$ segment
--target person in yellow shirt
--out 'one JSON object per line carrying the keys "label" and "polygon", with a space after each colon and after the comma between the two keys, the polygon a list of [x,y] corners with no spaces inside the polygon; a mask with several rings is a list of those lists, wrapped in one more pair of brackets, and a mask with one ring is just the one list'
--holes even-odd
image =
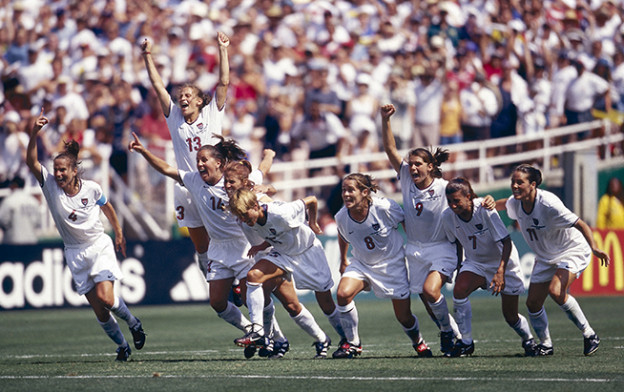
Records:
{"label": "person in yellow shirt", "polygon": [[599,200],[596,226],[600,229],[624,229],[624,191],[621,180],[616,177],[613,177],[609,180],[606,192]]}

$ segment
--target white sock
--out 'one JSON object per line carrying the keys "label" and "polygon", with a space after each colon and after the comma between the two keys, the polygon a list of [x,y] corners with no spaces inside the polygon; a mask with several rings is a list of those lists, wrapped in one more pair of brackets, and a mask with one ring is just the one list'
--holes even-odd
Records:
{"label": "white sock", "polygon": [[430,302],[429,304],[432,311],[436,317],[441,331],[446,332],[453,330],[450,323],[450,318],[451,318],[444,295],[440,295],[440,298],[436,302],[432,303]]}
{"label": "white sock", "polygon": [[317,341],[322,342],[326,341],[327,336],[324,332],[319,326],[310,312],[301,304],[302,310],[297,316],[291,317],[296,324],[307,333],[311,336]]}
{"label": "white sock", "polygon": [[354,300],[346,305],[342,306],[338,305],[337,310],[339,313],[340,321],[346,338],[348,342],[356,346],[360,345],[360,340],[358,331],[358,327],[359,321],[358,312],[354,302]]}
{"label": "white sock", "polygon": [[264,307],[263,312],[263,318],[265,334],[270,337],[275,341],[284,341],[285,337],[283,334],[275,316],[275,309],[273,301],[271,297],[269,304]]}
{"label": "white sock", "polygon": [[472,315],[471,304],[468,298],[460,299],[453,298],[454,310],[455,319],[462,337],[461,338],[462,342],[469,345],[473,342],[472,333],[472,328],[471,323]]}
{"label": "white sock", "polygon": [[552,341],[549,332],[548,322],[548,318],[545,309],[542,307],[538,312],[534,313],[529,312],[529,318],[532,326],[537,336],[540,340],[541,344],[547,347],[552,347]]}
{"label": "white sock", "polygon": [[595,334],[594,330],[592,329],[581,308],[575,298],[568,294],[568,298],[564,304],[559,307],[565,312],[568,317],[582,332],[584,337],[587,338]]}
{"label": "white sock", "polygon": [[345,333],[342,326],[341,320],[340,313],[336,307],[333,312],[329,315],[326,315],[330,323],[330,324],[341,338],[345,338]]}
{"label": "white sock", "polygon": [[101,322],[99,319],[98,322],[101,326],[105,332],[118,346],[122,347],[128,345],[121,330],[114,316],[111,314],[109,320],[106,322]]}
{"label": "white sock", "polygon": [[523,342],[529,339],[532,339],[533,337],[531,333],[530,328],[528,322],[525,317],[520,314],[518,314],[519,319],[514,325],[510,325],[514,330],[521,338]]}
{"label": "white sock", "polygon": [[134,328],[138,324],[138,320],[132,315],[123,299],[121,297],[115,296],[115,301],[113,306],[111,310],[114,314],[127,323],[130,328]]}
{"label": "white sock", "polygon": [[419,324],[418,319],[415,315],[411,315],[414,317],[414,324],[412,327],[408,328],[402,326],[404,331],[406,334],[410,339],[414,345],[419,344],[419,343],[422,339],[422,337],[419,331]]}
{"label": "white sock", "polygon": [[247,305],[249,312],[250,319],[253,324],[258,324],[263,330],[258,332],[263,335],[264,334],[263,321],[264,299],[264,295],[263,291],[262,284],[247,282]]}
{"label": "white sock", "polygon": [[240,309],[230,302],[227,302],[227,306],[225,310],[216,314],[221,318],[230,324],[243,331],[246,330],[244,329],[252,323],[241,313]]}

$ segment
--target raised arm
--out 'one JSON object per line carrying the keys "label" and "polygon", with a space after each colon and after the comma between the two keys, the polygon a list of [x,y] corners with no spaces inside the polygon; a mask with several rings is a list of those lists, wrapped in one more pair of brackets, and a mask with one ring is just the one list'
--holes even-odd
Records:
{"label": "raised arm", "polygon": [[397,149],[395,139],[391,129],[390,118],[396,111],[395,107],[391,103],[386,105],[382,106],[380,110],[382,119],[382,138],[384,149],[392,166],[398,174],[400,172],[400,168],[403,160]]}
{"label": "raised arm", "polygon": [[149,164],[162,174],[167,176],[179,182],[182,182],[181,178],[177,169],[171,166],[163,160],[157,157],[144,147],[139,140],[138,136],[134,132],[132,133],[134,140],[130,142],[129,147],[128,147],[130,151],[135,151],[141,154],[147,160]]}
{"label": "raised arm", "polygon": [[155,90],[165,116],[168,117],[170,113],[170,106],[171,98],[157,69],[151,53],[152,47],[152,43],[146,38],[141,44],[141,48],[143,57],[148,74],[153,87]]}
{"label": "raised arm", "polygon": [[581,232],[583,236],[586,240],[590,246],[593,254],[600,259],[602,266],[608,266],[610,262],[610,258],[609,255],[600,249],[597,248],[596,245],[591,228],[581,219],[579,218],[574,227]]}
{"label": "raised arm", "polygon": [[116,212],[111,203],[107,201],[107,203],[100,207],[102,211],[111,224],[113,228],[115,236],[115,246],[116,250],[121,251],[122,255],[126,258],[126,241],[121,228]]}
{"label": "raised arm", "polygon": [[276,154],[272,149],[264,149],[262,159],[258,166],[258,171],[259,169],[262,173],[265,178],[269,172],[273,162],[273,160]]}
{"label": "raised arm", "polygon": [[227,35],[221,32],[217,32],[217,38],[219,49],[219,80],[216,89],[216,103],[219,110],[220,110],[224,107],[227,96],[227,92],[229,84],[230,72],[229,65],[228,48],[230,44],[230,41]]}
{"label": "raised arm", "polygon": [[39,131],[50,121],[43,115],[43,107],[39,116],[36,120],[31,130],[30,138],[26,153],[26,161],[27,165],[32,173],[40,184],[44,183],[41,170],[41,165],[37,157],[37,139]]}
{"label": "raised arm", "polygon": [[317,234],[322,234],[322,230],[318,224],[317,220],[318,202],[316,196],[308,196],[303,199],[302,200],[307,208],[309,225],[313,232]]}

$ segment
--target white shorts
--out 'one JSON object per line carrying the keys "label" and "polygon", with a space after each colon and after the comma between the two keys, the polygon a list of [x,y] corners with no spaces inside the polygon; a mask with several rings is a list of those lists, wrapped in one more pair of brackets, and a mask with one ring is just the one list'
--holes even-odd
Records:
{"label": "white shorts", "polygon": [[83,295],[87,293],[93,289],[97,283],[104,281],[113,281],[122,279],[123,275],[118,264],[112,239],[107,234],[102,234],[95,242],[82,246],[66,246],[64,252],[66,261],[72,275],[76,288],[78,294]]}
{"label": "white shorts", "polygon": [[591,261],[592,254],[591,251],[583,254],[571,254],[566,256],[566,259],[555,263],[549,263],[536,259],[533,268],[530,279],[530,283],[543,283],[551,281],[557,269],[565,269],[577,275],[577,277],[585,270]]}
{"label": "white shorts", "polygon": [[388,260],[374,265],[363,263],[356,259],[351,259],[342,276],[356,279],[368,283],[371,287],[376,297],[380,298],[399,299],[404,299],[410,296],[409,284],[405,259],[403,257],[392,260]]}
{"label": "white shorts", "polygon": [[253,259],[246,257],[250,247],[249,243],[244,239],[239,240],[233,239],[234,240],[218,242],[211,239],[207,255],[208,263],[204,268],[206,272],[206,280],[209,281],[231,278],[241,279],[246,278],[248,272],[254,263]]}
{"label": "white shorts", "polygon": [[[503,294],[516,296],[524,293],[524,284],[522,278],[522,271],[517,260],[509,259],[505,273],[505,285],[502,291]],[[498,263],[485,264],[466,259],[462,264],[459,272],[460,274],[466,271],[468,271],[478,275],[484,277],[486,282],[486,290],[491,291],[490,284],[499,267]]]}
{"label": "white shorts", "polygon": [[272,249],[267,253],[257,254],[256,260],[264,259],[274,264],[278,267],[286,272],[286,279],[291,280],[294,278],[295,287],[300,290],[312,290],[318,292],[322,292],[330,290],[334,284],[324,250],[318,237],[314,242],[313,246],[302,253],[293,257],[284,254],[276,250]]}
{"label": "white shorts", "polygon": [[426,279],[430,272],[437,271],[448,278],[446,283],[451,283],[453,274],[457,266],[457,250],[454,244],[447,242],[432,243],[425,246],[414,244],[408,242],[406,248],[406,256],[408,268],[410,287],[411,294],[421,294],[423,291],[423,286]]}
{"label": "white shorts", "polygon": [[174,190],[175,214],[179,227],[187,227],[191,228],[202,227],[203,225],[200,215],[189,191],[184,187],[177,183],[175,183]]}

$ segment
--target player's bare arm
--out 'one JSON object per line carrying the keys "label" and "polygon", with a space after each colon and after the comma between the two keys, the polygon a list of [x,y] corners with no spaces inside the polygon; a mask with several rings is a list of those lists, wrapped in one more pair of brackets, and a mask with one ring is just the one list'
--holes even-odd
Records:
{"label": "player's bare arm", "polygon": [[39,116],[35,121],[31,130],[29,143],[27,147],[26,156],[26,161],[27,165],[37,180],[41,184],[43,180],[41,170],[41,165],[37,157],[37,147],[36,149],[37,142],[38,132],[50,121],[44,116],[43,107]]}
{"label": "player's bare arm", "polygon": [[168,117],[170,113],[170,104],[171,98],[157,69],[152,56],[152,45],[151,40],[145,39],[140,46],[148,75],[152,85],[155,90],[165,117]]}
{"label": "player's bare arm", "polygon": [[399,173],[402,162],[402,158],[398,151],[393,133],[391,127],[390,118],[396,111],[395,107],[391,104],[381,106],[380,110],[382,119],[382,138],[384,149],[392,166],[398,174]]}
{"label": "player's bare arm", "polygon": [[140,141],[137,135],[133,132],[132,134],[135,139],[130,142],[128,147],[130,151],[135,151],[141,154],[148,162],[153,167],[160,173],[169,177],[181,183],[182,183],[181,178],[177,169],[171,166],[163,160],[157,157],[144,147]]}

